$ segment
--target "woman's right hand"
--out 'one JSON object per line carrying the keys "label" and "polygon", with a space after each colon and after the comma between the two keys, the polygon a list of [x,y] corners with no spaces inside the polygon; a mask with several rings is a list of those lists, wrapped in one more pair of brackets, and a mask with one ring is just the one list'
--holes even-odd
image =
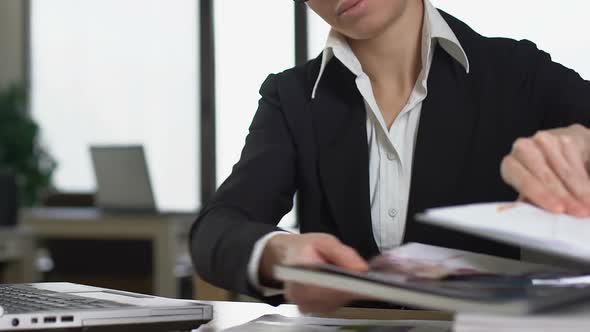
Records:
{"label": "woman's right hand", "polygon": [[[356,272],[364,272],[368,270],[368,263],[352,248],[345,245],[332,235],[320,233],[309,233],[307,234],[279,234],[272,237],[267,244],[264,250],[259,270],[260,279],[262,284],[272,285],[278,283],[273,274],[274,265],[313,265],[327,263]],[[286,299],[299,306],[300,311],[317,313],[332,311],[356,299],[363,299],[359,295],[292,282],[285,282],[284,287]]]}

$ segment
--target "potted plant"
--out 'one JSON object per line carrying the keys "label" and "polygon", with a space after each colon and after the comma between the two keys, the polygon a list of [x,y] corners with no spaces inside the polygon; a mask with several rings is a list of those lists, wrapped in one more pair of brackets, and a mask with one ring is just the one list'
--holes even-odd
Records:
{"label": "potted plant", "polygon": [[[38,202],[43,191],[50,187],[51,176],[55,168],[55,162],[39,143],[39,127],[31,117],[27,110],[27,94],[22,85],[14,84],[5,89],[0,91],[0,222],[6,225],[7,221],[2,221],[3,214],[7,213],[6,211],[19,206],[31,206]],[[11,204],[15,206],[3,206]]]}

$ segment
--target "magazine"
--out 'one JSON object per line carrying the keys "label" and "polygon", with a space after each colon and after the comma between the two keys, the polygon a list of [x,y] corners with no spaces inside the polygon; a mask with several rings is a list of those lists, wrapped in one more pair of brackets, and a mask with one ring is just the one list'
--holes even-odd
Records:
{"label": "magazine", "polygon": [[275,268],[275,274],[280,280],[293,281],[340,290],[402,305],[448,311],[505,313],[520,314],[550,308],[554,306],[590,299],[590,283],[582,272],[566,270],[491,256],[415,243],[411,243],[384,253],[370,261],[370,270],[366,274],[347,271],[332,265],[298,266],[279,266]]}

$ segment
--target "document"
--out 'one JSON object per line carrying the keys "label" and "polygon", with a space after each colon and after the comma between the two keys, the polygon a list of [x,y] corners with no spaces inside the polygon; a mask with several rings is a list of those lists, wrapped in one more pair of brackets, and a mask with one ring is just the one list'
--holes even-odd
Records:
{"label": "document", "polygon": [[439,332],[451,332],[451,322],[441,321],[415,321],[401,320],[397,321],[393,320],[359,320],[320,318],[312,317],[289,318],[278,315],[266,315],[250,322],[224,331],[227,332],[337,332]]}
{"label": "document", "polygon": [[549,312],[524,315],[504,315],[461,313],[456,316],[453,331],[458,332],[535,332],[539,331],[548,332],[585,332],[590,331],[590,303],[585,302],[574,306],[570,306]]}
{"label": "document", "polygon": [[590,264],[590,218],[577,218],[562,214],[553,214],[526,203],[485,203],[432,209],[417,216],[418,221],[472,234],[517,246],[527,248],[581,262]]}

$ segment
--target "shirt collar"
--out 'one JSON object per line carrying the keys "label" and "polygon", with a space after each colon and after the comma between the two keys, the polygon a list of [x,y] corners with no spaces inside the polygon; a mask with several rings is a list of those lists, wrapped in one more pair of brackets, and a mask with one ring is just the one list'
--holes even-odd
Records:
{"label": "shirt collar", "polygon": [[[444,50],[463,66],[466,72],[469,73],[470,67],[469,61],[465,52],[453,31],[437,9],[431,4],[429,0],[424,0],[424,23],[422,41],[423,48],[422,53],[423,65],[428,53],[432,52],[437,42],[441,47]],[[345,37],[331,28],[322,55],[322,60],[320,70],[312,92],[312,99],[315,98],[315,94],[326,67],[330,60],[335,57],[343,63],[352,73],[358,77],[365,74],[360,63],[347,42]]]}
{"label": "shirt collar", "polygon": [[441,47],[465,68],[466,73],[469,73],[470,69],[470,65],[468,57],[456,36],[446,21],[438,10],[431,4],[429,0],[424,0],[425,12],[431,31],[430,39],[436,39]]}

